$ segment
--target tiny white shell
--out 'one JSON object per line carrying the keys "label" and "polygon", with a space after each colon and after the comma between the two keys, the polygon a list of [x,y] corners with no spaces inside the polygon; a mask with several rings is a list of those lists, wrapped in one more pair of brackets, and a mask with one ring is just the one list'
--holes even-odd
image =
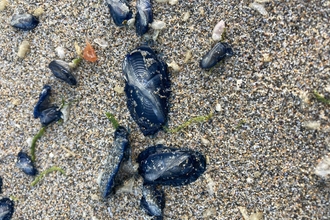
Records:
{"label": "tiny white shell", "polygon": [[172,68],[174,72],[179,72],[181,68],[180,67],[175,61],[170,62],[172,63],[167,64],[168,66],[168,67]]}
{"label": "tiny white shell", "polygon": [[108,42],[103,39],[99,38],[95,38],[97,39],[92,40],[101,47],[104,48],[108,47]]}
{"label": "tiny white shell", "polygon": [[183,21],[187,21],[190,17],[190,12],[188,11],[186,12],[185,12],[182,19]]}
{"label": "tiny white shell", "polygon": [[165,28],[166,26],[165,22],[158,20],[154,20],[151,24],[151,28],[156,30],[160,30]]}
{"label": "tiny white shell", "polygon": [[268,16],[268,12],[266,10],[263,5],[255,2],[254,2],[250,4],[249,3],[249,7],[256,10],[261,14],[265,16]]}
{"label": "tiny white shell", "polygon": [[55,51],[60,59],[64,59],[65,57],[65,48],[60,46],[56,48],[55,47]]}
{"label": "tiny white shell", "polygon": [[172,5],[176,5],[178,2],[178,0],[169,0],[169,4]]}
{"label": "tiny white shell", "polygon": [[212,39],[215,41],[220,41],[222,37],[222,35],[225,29],[225,22],[222,20],[216,24],[213,30],[212,35]]}
{"label": "tiny white shell", "polygon": [[326,155],[319,163],[316,167],[315,170],[315,174],[324,178],[326,178],[329,174],[330,176],[330,155]]}
{"label": "tiny white shell", "polygon": [[190,50],[188,50],[185,55],[185,57],[184,62],[186,63],[190,62],[189,61],[192,57],[192,51]]}
{"label": "tiny white shell", "polygon": [[17,56],[23,59],[26,55],[27,53],[30,49],[30,43],[28,41],[24,40],[20,45],[18,51],[17,55],[19,55]]}
{"label": "tiny white shell", "polygon": [[3,11],[6,7],[8,5],[8,1],[6,0],[1,0],[0,3],[0,11]]}

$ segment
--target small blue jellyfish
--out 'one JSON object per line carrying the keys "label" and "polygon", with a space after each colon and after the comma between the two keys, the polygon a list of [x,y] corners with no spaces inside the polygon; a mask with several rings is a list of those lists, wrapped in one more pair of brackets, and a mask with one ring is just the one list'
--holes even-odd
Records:
{"label": "small blue jellyfish", "polygon": [[75,78],[72,74],[72,70],[68,63],[64,61],[60,60],[55,60],[51,62],[48,67],[52,72],[55,77],[62,80],[70,85],[76,85],[77,83],[76,79]]}
{"label": "small blue jellyfish", "polygon": [[137,0],[136,4],[137,12],[135,21],[136,33],[140,36],[141,36],[146,33],[149,29],[149,24],[153,22],[153,17],[152,6],[150,0]]}
{"label": "small blue jellyfish", "polygon": [[26,13],[24,14],[19,14],[13,15],[11,22],[11,25],[14,27],[22,30],[25,31],[34,29],[39,23],[39,22],[38,18],[30,14]]}
{"label": "small blue jellyfish", "polygon": [[133,119],[138,125],[141,131],[145,135],[153,135],[161,129],[167,121],[168,113],[168,101],[170,93],[170,80],[169,80],[167,64],[165,62],[158,58],[154,51],[148,46],[141,46],[126,55],[123,64],[123,72],[126,83],[125,87],[125,91],[127,98],[127,106]]}
{"label": "small blue jellyfish", "polygon": [[12,201],[8,198],[3,198],[1,199],[0,200],[0,219],[3,220],[10,220],[14,212],[14,202]]}
{"label": "small blue jellyfish", "polygon": [[107,3],[110,11],[111,16],[113,19],[114,23],[118,26],[123,26],[125,21],[126,21],[132,18],[132,12],[129,8],[128,4],[126,0],[106,0]]}
{"label": "small blue jellyfish", "polygon": [[43,88],[43,89],[39,96],[39,99],[35,107],[33,112],[34,118],[39,118],[41,114],[42,111],[48,108],[49,108],[49,98],[51,94],[51,87],[49,85],[45,85]]}
{"label": "small blue jellyfish", "polygon": [[47,126],[52,123],[60,120],[62,115],[62,113],[58,108],[57,106],[53,106],[51,107],[46,109],[42,111],[40,117],[40,121],[43,127]]}
{"label": "small blue jellyfish", "polygon": [[163,211],[165,207],[165,195],[163,190],[161,189],[157,189],[155,185],[144,185],[142,191],[142,197],[140,201],[140,205],[143,210],[150,216],[154,216],[156,220],[162,220],[163,218]]}
{"label": "small blue jellyfish", "polygon": [[16,166],[21,169],[24,173],[31,176],[35,176],[38,172],[36,168],[35,168],[33,163],[30,157],[25,153],[21,151],[21,152],[18,153]]}
{"label": "small blue jellyfish", "polygon": [[200,67],[203,69],[209,69],[213,67],[219,62],[227,57],[229,57],[233,56],[233,51],[229,44],[220,42],[218,42],[207,54],[203,56],[201,61],[200,62]]}
{"label": "small blue jellyfish", "polygon": [[162,145],[157,145],[148,148],[140,153],[137,160],[139,164],[139,174],[144,178],[144,184],[150,184],[169,185],[173,186],[186,185],[197,180],[200,175],[203,174],[206,169],[206,161],[204,156],[199,152],[187,149],[170,148]]}

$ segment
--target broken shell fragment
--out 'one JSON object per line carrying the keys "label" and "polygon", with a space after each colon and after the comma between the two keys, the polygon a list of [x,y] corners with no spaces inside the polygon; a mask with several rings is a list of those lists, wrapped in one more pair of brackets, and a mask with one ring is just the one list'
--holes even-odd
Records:
{"label": "broken shell fragment", "polygon": [[16,166],[21,169],[24,173],[31,176],[35,176],[37,173],[37,169],[35,168],[33,163],[30,157],[25,153],[21,151],[21,152],[18,153]]}
{"label": "broken shell fragment", "polygon": [[118,26],[123,26],[125,22],[126,21],[132,18],[132,11],[129,9],[128,4],[126,0],[106,0],[107,3],[110,11],[111,16],[113,19],[114,23]]}
{"label": "broken shell fragment", "polygon": [[124,127],[120,126],[116,129],[114,136],[114,141],[112,147],[113,148],[109,148],[109,154],[104,172],[102,173],[101,178],[99,183],[101,195],[105,198],[110,195],[115,193],[116,188],[122,185],[123,182],[132,176],[130,172],[129,168],[131,164],[130,157],[130,149],[127,130]]}
{"label": "broken shell fragment", "polygon": [[60,79],[71,85],[76,85],[77,83],[76,79],[75,78],[71,73],[72,71],[68,63],[65,62],[61,60],[55,60],[51,62],[48,67],[51,70],[55,77]]}
{"label": "broken shell fragment", "polygon": [[165,22],[158,20],[156,20],[152,22],[151,25],[152,29],[156,30],[160,30],[165,28],[166,26]]}
{"label": "broken shell fragment", "polygon": [[153,23],[153,17],[152,6],[150,0],[137,0],[136,4],[137,12],[135,20],[135,24],[136,30],[137,35],[141,36],[146,33],[149,29],[149,25],[152,21]]}
{"label": "broken shell fragment", "polygon": [[41,114],[42,111],[48,108],[49,108],[49,99],[51,92],[51,87],[49,85],[45,85],[43,88],[43,89],[39,96],[39,99],[35,107],[33,112],[34,118],[39,118]]}
{"label": "broken shell fragment", "polygon": [[14,212],[14,202],[12,201],[8,198],[3,198],[1,199],[0,200],[0,219],[3,220],[10,220]]}
{"label": "broken shell fragment", "polygon": [[155,185],[144,185],[142,191],[142,197],[140,201],[140,205],[143,210],[150,216],[158,217],[156,218],[158,219],[162,219],[163,217],[163,211],[165,207],[165,198],[164,191],[162,190],[157,189]]}
{"label": "broken shell fragment", "polygon": [[18,57],[22,58],[23,59],[29,51],[30,49],[30,45],[29,41],[24,40],[20,45],[18,50],[18,54],[17,52]]}
{"label": "broken shell fragment", "polygon": [[154,51],[149,46],[141,46],[126,55],[123,64],[123,72],[126,83],[125,87],[125,91],[127,98],[127,106],[134,121],[138,124],[141,131],[145,136],[154,134],[161,129],[167,120],[168,110],[168,101],[170,93],[169,87],[170,87],[167,64],[158,58]]}
{"label": "broken shell fragment", "polygon": [[83,54],[83,58],[88,61],[92,62],[96,62],[97,61],[97,57],[94,49],[91,44],[87,41],[86,42],[86,47],[84,49]]}
{"label": "broken shell fragment", "polygon": [[219,62],[227,57],[229,57],[233,56],[233,51],[229,44],[220,42],[218,42],[207,54],[203,56],[201,61],[200,62],[200,67],[203,69],[209,69],[213,67]]}
{"label": "broken shell fragment", "polygon": [[51,107],[46,109],[42,111],[40,117],[40,121],[43,127],[47,126],[52,123],[60,120],[62,115],[62,113],[58,108],[57,106],[53,106]]}
{"label": "broken shell fragment", "polygon": [[225,24],[223,20],[222,20],[216,24],[213,30],[212,35],[212,39],[215,41],[220,41],[222,39],[222,35],[225,29]]}
{"label": "broken shell fragment", "polygon": [[181,185],[186,185],[197,180],[200,175],[203,174],[206,168],[206,160],[204,156],[199,152],[187,149],[170,148],[162,145],[157,145],[148,148],[140,153],[137,160],[139,164],[139,174],[144,178],[144,184],[148,184],[150,185],[154,184],[178,186]]}
{"label": "broken shell fragment", "polygon": [[19,14],[13,15],[10,25],[14,27],[22,30],[25,31],[34,29],[39,23],[39,22],[38,18],[30,14],[27,13],[23,14]]}
{"label": "broken shell fragment", "polygon": [[252,2],[254,3],[250,3],[249,6],[251,8],[257,11],[262,15],[267,17],[268,15],[268,13],[264,7],[264,5],[262,4],[258,4],[260,3]]}

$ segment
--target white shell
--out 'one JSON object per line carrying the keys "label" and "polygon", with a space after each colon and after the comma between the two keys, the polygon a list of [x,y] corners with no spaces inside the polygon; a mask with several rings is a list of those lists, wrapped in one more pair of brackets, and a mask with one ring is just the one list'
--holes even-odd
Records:
{"label": "white shell", "polygon": [[222,20],[216,24],[213,30],[212,35],[212,39],[215,41],[220,41],[222,37],[222,35],[225,29],[225,22]]}
{"label": "white shell", "polygon": [[97,39],[92,40],[101,47],[104,48],[108,47],[108,42],[103,39],[99,38],[95,38]]}
{"label": "white shell", "polygon": [[160,30],[165,28],[166,26],[165,22],[158,20],[154,20],[151,24],[151,28],[156,30]]}
{"label": "white shell", "polygon": [[185,12],[182,19],[183,21],[187,21],[190,17],[190,12],[188,11],[186,12]]}
{"label": "white shell", "polygon": [[65,48],[64,48],[60,46],[56,48],[55,51],[60,59],[64,59],[65,57]]}
{"label": "white shell", "polygon": [[169,0],[169,4],[172,5],[176,5],[178,2],[178,0]]}
{"label": "white shell", "polygon": [[328,176],[330,173],[330,156],[328,155],[326,155],[319,163],[316,167],[315,172],[315,174],[324,178]]}
{"label": "white shell", "polygon": [[0,3],[0,11],[3,11],[6,7],[8,5],[8,1],[6,0],[1,0]]}
{"label": "white shell", "polygon": [[261,14],[265,16],[268,16],[268,12],[266,10],[263,5],[255,2],[254,2],[250,4],[249,3],[249,7],[256,10]]}

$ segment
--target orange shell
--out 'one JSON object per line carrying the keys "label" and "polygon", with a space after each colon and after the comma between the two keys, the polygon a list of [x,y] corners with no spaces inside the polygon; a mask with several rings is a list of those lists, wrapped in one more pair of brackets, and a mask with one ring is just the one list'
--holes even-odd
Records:
{"label": "orange shell", "polygon": [[86,47],[84,49],[83,54],[83,58],[88,61],[93,62],[94,62],[98,59],[97,58],[95,51],[91,45],[87,40],[86,43]]}

